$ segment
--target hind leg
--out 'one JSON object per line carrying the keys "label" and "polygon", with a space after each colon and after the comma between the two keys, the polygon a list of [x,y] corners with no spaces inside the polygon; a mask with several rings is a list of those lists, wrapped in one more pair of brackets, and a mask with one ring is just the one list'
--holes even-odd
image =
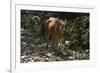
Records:
{"label": "hind leg", "polygon": [[48,36],[47,41],[47,43],[46,48],[49,49],[50,44],[51,40],[51,36]]}

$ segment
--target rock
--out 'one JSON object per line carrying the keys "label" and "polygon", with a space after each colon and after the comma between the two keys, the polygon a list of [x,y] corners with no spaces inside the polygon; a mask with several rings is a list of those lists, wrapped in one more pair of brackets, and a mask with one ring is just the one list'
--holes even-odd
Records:
{"label": "rock", "polygon": [[71,60],[72,60],[76,59],[72,56],[69,56],[70,61]]}
{"label": "rock", "polygon": [[68,45],[70,44],[70,41],[65,41],[65,44]]}
{"label": "rock", "polygon": [[21,56],[22,60],[24,58],[27,58],[26,54],[25,56]]}
{"label": "rock", "polygon": [[49,57],[52,57],[52,54],[50,53],[45,54]]}

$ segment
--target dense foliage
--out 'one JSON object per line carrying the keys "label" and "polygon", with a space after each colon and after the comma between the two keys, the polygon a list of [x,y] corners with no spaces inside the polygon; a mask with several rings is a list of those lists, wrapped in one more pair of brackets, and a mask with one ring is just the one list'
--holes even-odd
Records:
{"label": "dense foliage", "polygon": [[[45,11],[25,10],[21,10],[21,63],[33,62],[38,61],[44,61],[42,62],[49,61],[57,61],[74,60],[85,60],[89,59],[89,13],[84,13],[62,12],[55,12]],[[45,29],[46,21],[49,18],[47,17],[52,17],[50,16],[61,19],[62,20],[67,20],[66,25],[66,30],[64,31],[65,35],[64,42],[60,42],[55,49],[57,50],[52,50],[52,48],[47,49],[46,46],[48,38],[47,39],[47,34],[44,29]]]}

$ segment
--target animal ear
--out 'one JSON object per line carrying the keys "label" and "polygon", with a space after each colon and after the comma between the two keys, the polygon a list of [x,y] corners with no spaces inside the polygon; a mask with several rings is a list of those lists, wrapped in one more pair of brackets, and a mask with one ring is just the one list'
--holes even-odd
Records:
{"label": "animal ear", "polygon": [[47,23],[48,25],[51,21],[52,20],[47,20],[46,24]]}

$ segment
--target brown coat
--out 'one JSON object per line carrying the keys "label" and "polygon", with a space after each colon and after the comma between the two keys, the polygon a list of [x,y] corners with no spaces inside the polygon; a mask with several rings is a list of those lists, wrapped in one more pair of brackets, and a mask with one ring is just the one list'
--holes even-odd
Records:
{"label": "brown coat", "polygon": [[50,17],[47,21],[47,32],[50,38],[50,43],[54,46],[55,44],[56,46],[58,42],[62,39],[63,39],[64,35],[64,26],[66,25],[64,25],[62,20],[58,19],[59,18]]}

